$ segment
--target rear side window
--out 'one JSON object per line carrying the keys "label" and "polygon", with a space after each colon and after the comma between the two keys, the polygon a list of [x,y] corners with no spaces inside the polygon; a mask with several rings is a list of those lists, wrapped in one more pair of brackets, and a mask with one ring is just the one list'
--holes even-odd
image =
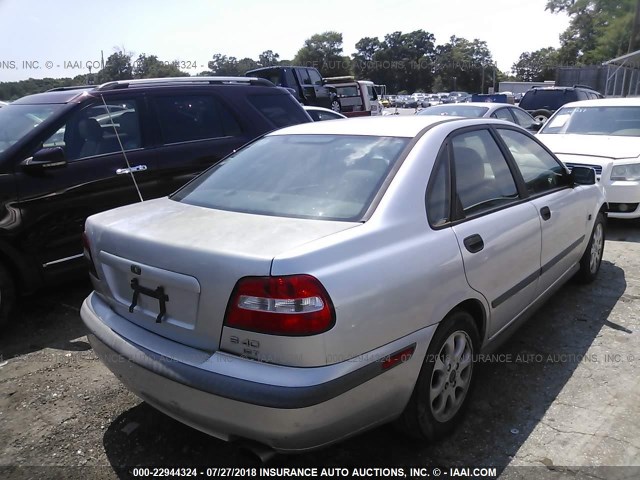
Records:
{"label": "rear side window", "polygon": [[563,105],[577,100],[577,95],[575,90],[568,90],[560,89],[554,90],[534,89],[527,92],[519,104],[520,108],[527,110],[536,110],[540,109],[553,110],[557,110]]}
{"label": "rear side window", "polygon": [[247,100],[264,116],[276,127],[283,127],[310,121],[302,107],[289,95],[250,95]]}
{"label": "rear side window", "polygon": [[156,110],[162,133],[163,143],[169,144],[241,135],[242,129],[230,110],[212,96],[178,95],[155,97]]}
{"label": "rear side window", "polygon": [[487,130],[478,130],[460,134],[454,137],[451,143],[453,151],[455,174],[456,192],[459,203],[465,217],[488,211],[512,202],[519,198],[515,182],[508,165],[498,146],[491,135]]}
{"label": "rear side window", "polygon": [[513,130],[503,129],[497,130],[509,149],[524,179],[529,194],[536,195],[550,191],[568,184],[569,178],[564,169],[543,147],[526,135]]}
{"label": "rear side window", "polygon": [[408,138],[336,135],[271,135],[263,138],[240,150],[205,173],[176,193],[172,198],[185,203],[215,209],[275,216],[352,221],[359,221],[367,210],[409,141]]}
{"label": "rear side window", "polygon": [[450,187],[448,153],[448,148],[443,148],[437,158],[433,173],[428,185],[426,202],[428,219],[431,226],[436,227],[444,225],[449,221],[450,203]]}

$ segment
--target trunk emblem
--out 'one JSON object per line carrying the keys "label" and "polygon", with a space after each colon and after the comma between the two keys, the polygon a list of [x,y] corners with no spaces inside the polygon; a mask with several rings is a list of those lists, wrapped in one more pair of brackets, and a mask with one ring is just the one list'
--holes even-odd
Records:
{"label": "trunk emblem", "polygon": [[137,265],[131,265],[131,267],[130,268],[132,273],[136,275],[141,275],[142,271],[141,267]]}

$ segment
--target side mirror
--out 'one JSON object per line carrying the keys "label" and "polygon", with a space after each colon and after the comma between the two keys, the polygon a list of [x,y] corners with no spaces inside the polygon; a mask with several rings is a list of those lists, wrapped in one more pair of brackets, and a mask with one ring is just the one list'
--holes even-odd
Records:
{"label": "side mirror", "polygon": [[22,161],[20,165],[27,171],[38,172],[42,172],[51,169],[62,168],[67,165],[64,150],[60,146],[56,147],[51,147],[43,148],[34,153],[34,155]]}
{"label": "side mirror", "polygon": [[543,124],[544,123],[537,122],[533,122],[527,129],[534,132],[537,132],[542,128]]}
{"label": "side mirror", "polygon": [[589,167],[574,166],[571,171],[570,175],[574,185],[592,185],[596,184],[596,174],[594,169]]}

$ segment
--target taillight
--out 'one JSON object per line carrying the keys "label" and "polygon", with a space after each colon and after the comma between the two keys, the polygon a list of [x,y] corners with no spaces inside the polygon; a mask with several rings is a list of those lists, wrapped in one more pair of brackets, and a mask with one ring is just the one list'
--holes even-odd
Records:
{"label": "taillight", "polygon": [[332,328],[335,320],[334,308],[327,292],[317,279],[309,275],[294,275],[290,276],[246,277],[238,281],[232,294],[225,319],[225,325],[234,328],[275,335],[304,336],[322,333]]}
{"label": "taillight", "polygon": [[94,277],[99,278],[96,269],[92,256],[91,251],[90,244],[85,231],[82,235],[82,240],[84,257],[87,263],[90,272]]}

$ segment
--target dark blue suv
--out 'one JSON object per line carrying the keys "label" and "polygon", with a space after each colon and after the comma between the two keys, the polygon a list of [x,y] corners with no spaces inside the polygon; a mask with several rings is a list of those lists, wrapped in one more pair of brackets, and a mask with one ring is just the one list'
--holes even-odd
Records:
{"label": "dark blue suv", "polygon": [[167,195],[237,148],[263,134],[284,126],[311,121],[298,102],[285,90],[264,79],[240,77],[186,77],[174,79],[155,79],[112,82],[96,87],[70,87],[24,97],[0,109],[0,324],[6,321],[17,294],[26,294],[78,271],[84,266],[81,239],[85,219],[92,214],[126,204]]}

